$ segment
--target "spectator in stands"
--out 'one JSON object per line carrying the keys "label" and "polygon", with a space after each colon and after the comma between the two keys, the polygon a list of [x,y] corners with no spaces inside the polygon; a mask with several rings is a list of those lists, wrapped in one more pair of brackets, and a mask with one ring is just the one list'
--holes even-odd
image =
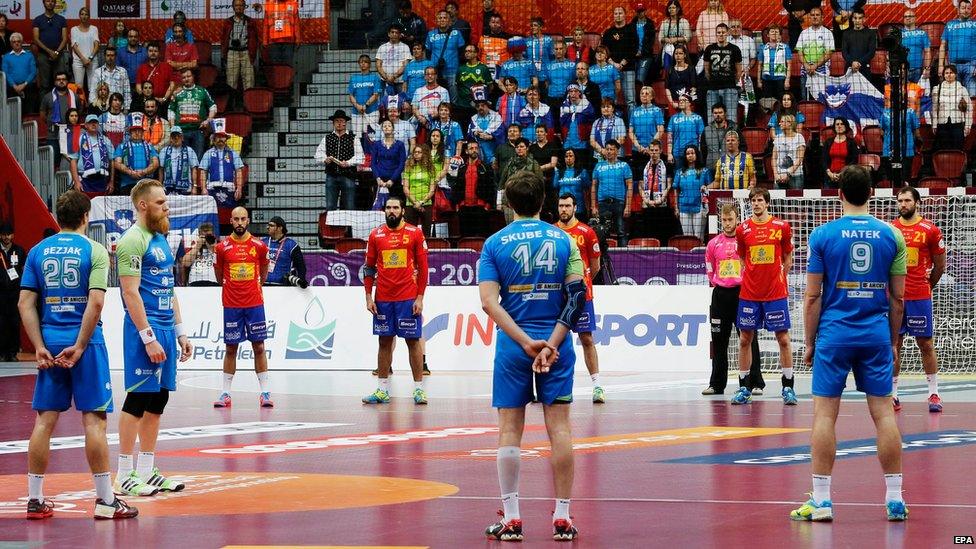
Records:
{"label": "spectator in stands", "polygon": [[411,101],[403,101],[400,105],[400,119],[404,122],[410,125],[416,135],[420,132],[420,123],[414,111]]}
{"label": "spectator in stands", "polygon": [[508,42],[508,51],[512,58],[502,63],[497,71],[495,79],[497,84],[503,93],[507,93],[505,82],[507,78],[514,79],[518,85],[518,92],[523,95],[527,88],[539,84],[538,73],[534,63],[524,57],[526,50],[526,41],[521,37],[513,37]]}
{"label": "spectator in stands", "polygon": [[935,134],[935,150],[959,149],[970,132],[973,122],[971,95],[957,77],[957,68],[953,65],[946,65],[942,71],[943,81],[932,90],[932,127]]}
{"label": "spectator in stands", "polygon": [[822,153],[822,163],[827,177],[824,181],[824,188],[837,188],[841,172],[845,166],[857,164],[859,152],[858,147],[854,140],[848,120],[844,118],[836,118],[833,122],[834,135],[823,144]]}
{"label": "spectator in stands", "polygon": [[227,209],[236,207],[242,198],[244,189],[243,172],[244,164],[239,154],[227,145],[228,134],[226,130],[226,121],[222,119],[212,119],[212,147],[201,156],[198,168],[199,180],[196,194],[209,194],[216,202],[218,207]]}
{"label": "spectator in stands", "polygon": [[436,177],[435,178],[435,185],[444,189],[449,188],[446,177],[447,171],[449,168],[448,157],[445,153],[445,143],[443,133],[437,129],[433,129],[429,132],[428,139],[428,146],[431,152],[431,158],[435,168]]}
{"label": "spectator in stands", "polygon": [[904,25],[902,29],[902,40],[901,44],[909,50],[908,59],[908,77],[911,82],[917,83],[923,75],[928,76],[931,65],[931,43],[928,32],[916,26],[916,15],[914,9],[906,9],[903,17]]}
{"label": "spectator in stands", "polygon": [[167,45],[177,40],[176,26],[182,26],[184,30],[184,37],[186,42],[190,44],[194,44],[194,35],[187,25],[187,19],[184,11],[180,10],[176,10],[173,16],[173,24],[164,32],[164,43]]}
{"label": "spectator in stands", "polygon": [[381,209],[387,195],[403,196],[402,174],[407,158],[406,147],[403,142],[396,139],[393,122],[387,120],[381,123],[382,137],[370,143],[371,163],[371,168],[377,184],[377,196],[372,209]]}
{"label": "spectator in stands", "polygon": [[81,134],[84,130],[82,123],[82,112],[77,108],[68,108],[65,115],[65,123],[60,135],[59,149],[61,153],[61,160],[69,164],[70,171],[70,156],[77,152]]}
{"label": "spectator in stands", "polygon": [[128,30],[124,20],[118,19],[115,23],[109,37],[106,41],[106,47],[114,47],[117,49],[126,47],[128,38],[127,35]]}
{"label": "spectator in stands", "polygon": [[204,140],[203,129],[208,127],[216,114],[217,108],[209,92],[205,89],[196,85],[193,71],[188,68],[183,68],[180,73],[182,85],[174,94],[170,102],[168,116],[171,125],[179,125],[183,130],[183,137],[187,145],[191,147],[198,156],[202,158],[205,144]]}
{"label": "spectator in stands", "polygon": [[490,26],[490,21],[493,16],[500,16],[499,12],[494,9],[494,4],[493,0],[482,0],[483,7],[482,10],[482,34],[488,34]]}
{"label": "spectator in stands", "polygon": [[438,119],[430,121],[429,129],[432,135],[435,130],[440,132],[444,142],[444,148],[445,154],[449,157],[460,156],[462,152],[462,147],[464,136],[460,124],[452,119],[452,105],[443,101],[438,107]]}
{"label": "spectator in stands", "polygon": [[6,14],[0,12],[0,57],[11,51],[10,38],[13,33],[8,27],[8,18]]}
{"label": "spectator in stands", "polygon": [[576,163],[580,169],[588,169],[592,164],[592,152],[589,146],[589,141],[592,125],[596,115],[595,107],[582,95],[582,88],[574,82],[567,87],[567,97],[560,109],[560,124],[564,149],[575,151]]}
{"label": "spectator in stands", "polygon": [[808,17],[810,25],[801,32],[793,48],[797,56],[797,61],[802,65],[801,76],[801,86],[804,96],[808,95],[807,78],[817,73],[825,76],[830,74],[830,59],[835,47],[835,40],[830,30],[823,26],[823,16],[822,9],[817,5],[808,10]]}
{"label": "spectator in stands", "polygon": [[265,5],[263,36],[262,43],[267,45],[271,63],[292,65],[296,46],[302,43],[302,29],[300,19],[300,8],[298,0],[269,0]]}
{"label": "spectator in stands", "polygon": [[147,47],[147,60],[138,68],[136,76],[137,87],[147,81],[152,83],[153,94],[158,100],[162,110],[167,110],[169,101],[176,89],[176,81],[177,75],[169,64],[161,59],[161,45],[157,42],[150,42]]}
{"label": "spectator in stands", "polygon": [[2,71],[5,75],[8,95],[22,98],[23,113],[34,112],[37,86],[36,85],[38,75],[36,62],[33,56],[23,48],[23,36],[19,33],[12,33],[10,38],[11,50],[2,57]]}
{"label": "spectator in stands", "polygon": [[630,114],[630,121],[628,135],[632,144],[632,165],[635,174],[642,173],[643,169],[647,162],[649,155],[648,147],[652,141],[664,139],[664,116],[660,108],[653,104],[654,89],[646,85],[641,88],[639,96],[640,100],[640,105],[633,109]]}
{"label": "spectator in stands", "polygon": [[379,116],[379,102],[384,90],[383,82],[377,74],[371,71],[371,61],[368,55],[364,54],[359,56],[358,61],[360,72],[351,76],[347,88],[348,98],[351,105],[353,114],[352,123],[352,133],[358,137],[364,134],[368,126],[378,124]]}
{"label": "spectator in stands", "polygon": [[273,286],[284,286],[291,285],[298,286],[304,289],[308,286],[307,277],[307,270],[303,252],[297,241],[287,237],[288,230],[284,219],[279,216],[273,216],[267,224],[268,236],[261,239],[268,248],[268,273],[264,285]]}
{"label": "spectator in stands", "polygon": [[571,41],[567,46],[567,58],[575,63],[583,62],[591,66],[595,61],[595,55],[593,49],[585,40],[585,29],[579,25],[574,28]]}
{"label": "spectator in stands", "polygon": [[527,59],[532,62],[540,81],[544,81],[544,77],[543,68],[554,58],[553,43],[553,37],[543,34],[543,29],[545,24],[543,18],[539,17],[533,17],[530,21],[530,34],[526,40]]}
{"label": "spectator in stands", "polygon": [[681,94],[678,101],[679,112],[669,118],[667,129],[668,136],[667,143],[667,159],[674,167],[675,171],[681,170],[684,166],[684,159],[681,153],[687,146],[692,145],[698,148],[705,127],[702,119],[698,114],[693,112],[691,99],[688,94]]}
{"label": "spectator in stands", "polygon": [[403,41],[410,47],[418,43],[423,43],[427,35],[427,26],[423,19],[412,10],[412,4],[410,0],[401,0],[399,6],[397,22],[403,29]]}
{"label": "spectator in stands", "polygon": [[731,130],[738,130],[737,124],[733,121],[729,121],[726,115],[726,107],[721,103],[715,103],[711,108],[711,121],[705,129],[703,136],[703,148],[700,155],[703,159],[705,166],[712,168],[725,149],[725,137],[727,132]]}
{"label": "spectator in stands", "polygon": [[626,246],[628,241],[625,225],[625,219],[630,217],[630,208],[629,198],[632,194],[632,186],[633,182],[631,168],[625,163],[617,159],[617,155],[621,145],[617,141],[612,140],[605,145],[605,159],[599,162],[593,170],[590,196],[592,216],[600,218],[604,222],[608,222],[615,231],[620,246]]}
{"label": "spectator in stands", "polygon": [[523,136],[532,142],[536,142],[537,127],[541,125],[545,128],[546,132],[552,132],[554,127],[552,114],[549,106],[541,102],[541,95],[538,87],[531,85],[527,91],[525,105],[519,112],[516,120],[523,129]]}
{"label": "spectator in stands", "polygon": [[165,59],[175,73],[181,73],[183,69],[196,69],[198,66],[198,52],[196,47],[186,39],[186,29],[184,25],[178,24],[173,25],[173,37],[172,41],[167,41],[165,49]]}
{"label": "spectator in stands", "polygon": [[783,9],[788,12],[788,29],[789,45],[793,51],[797,51],[797,43],[807,16],[812,8],[820,8],[823,0],[782,0]]}
{"label": "spectator in stands", "polygon": [[366,33],[366,41],[368,46],[372,48],[381,43],[384,37],[388,36],[387,31],[397,18],[398,5],[396,0],[369,0],[370,20],[370,31]]}
{"label": "spectator in stands", "polygon": [[892,114],[890,106],[890,94],[885,94],[885,107],[880,120],[880,126],[883,132],[883,143],[881,163],[881,169],[884,179],[901,182],[907,180],[910,176],[916,152],[914,144],[920,140],[919,119],[915,110],[911,108],[906,108],[904,123],[901,127],[901,140],[902,169],[901,173],[895,173],[892,167],[892,148],[894,137],[892,123]]}
{"label": "spectator in stands", "polygon": [[843,33],[842,54],[847,68],[859,72],[866,77],[870,77],[870,63],[876,52],[878,35],[876,30],[865,26],[865,15],[863,9],[857,8],[852,11],[851,19],[853,27]]}
{"label": "spectator in stands", "polygon": [[[575,79],[572,83],[576,84],[583,97],[585,97],[594,110],[594,116],[602,101],[602,93],[600,88],[594,81],[590,80],[590,66],[586,63],[582,62],[578,62],[575,67]],[[569,86],[567,88],[567,98],[568,96]]]}
{"label": "spectator in stands", "polygon": [[[533,127],[535,133],[534,138],[529,148],[529,153],[539,164],[547,183],[552,184],[556,168],[558,165],[559,159],[562,155],[562,147],[558,141],[549,139],[549,133],[552,129],[540,124]],[[559,196],[554,192],[552,206],[555,207],[555,196]]]}
{"label": "spectator in stands", "polygon": [[[661,24],[659,39],[662,49],[662,66],[666,74],[674,64],[674,53],[676,48],[681,46],[686,48],[692,37],[690,24],[683,15],[683,9],[679,0],[668,0],[664,10],[665,17]],[[687,56],[687,48],[684,52]]]}
{"label": "spectator in stands", "polygon": [[496,111],[502,116],[502,124],[507,127],[518,122],[519,115],[526,104],[526,99],[519,91],[519,82],[515,77],[507,76],[502,79],[502,88],[504,92],[497,101],[496,106]]}
{"label": "spectator in stands", "polygon": [[156,99],[152,97],[145,99],[142,112],[145,114],[144,121],[145,140],[159,152],[167,143],[170,132],[170,126],[169,122],[161,113]]}
{"label": "spectator in stands", "polygon": [[698,95],[698,82],[699,78],[695,70],[689,63],[689,55],[685,46],[677,46],[674,51],[674,65],[667,71],[666,80],[666,86],[668,90],[668,98],[672,111],[681,112],[679,101],[681,95],[688,95],[691,100],[692,106]]}
{"label": "spectator in stands", "polygon": [[[797,109],[795,95],[789,91],[784,91],[779,98],[779,101],[770,118],[768,125],[770,132],[770,140],[774,140],[778,136],[782,134],[782,129],[779,123],[779,117],[787,115],[791,115],[795,118],[797,125],[797,131],[801,133],[805,122],[805,115]],[[815,125],[819,125],[819,121],[814,121]]]}
{"label": "spectator in stands", "polygon": [[425,75],[426,85],[415,91],[411,103],[415,115],[422,126],[427,127],[430,121],[437,118],[437,109],[440,104],[445,102],[450,104],[451,96],[448,90],[439,85],[437,72],[435,68],[429,66],[425,71]]}
{"label": "spectator in stands", "polygon": [[328,119],[333,123],[334,130],[324,137],[318,146],[314,156],[315,161],[326,165],[326,185],[325,208],[329,212],[338,209],[340,193],[342,197],[342,209],[351,210],[355,209],[356,170],[365,158],[359,139],[347,130],[347,125],[351,118],[340,108]]}
{"label": "spectator in stands", "polygon": [[759,99],[768,98],[772,101],[778,101],[790,86],[790,63],[793,57],[793,52],[789,45],[781,42],[781,31],[779,26],[774,23],[767,28],[768,41],[760,47],[758,52],[759,66],[759,78],[756,83]]}
{"label": "spectator in stands", "polygon": [[590,140],[589,141],[591,146],[595,152],[595,156],[598,161],[605,158],[605,150],[606,144],[612,141],[619,143],[623,142],[627,135],[627,129],[623,119],[616,115],[614,109],[614,105],[610,99],[604,98],[601,105],[601,117],[595,120],[591,128]]}
{"label": "spectator in stands", "polygon": [[221,32],[221,55],[226,73],[227,84],[232,88],[240,92],[254,87],[255,81],[254,69],[258,59],[260,44],[260,33],[257,21],[245,14],[246,5],[244,0],[233,0],[233,15],[224,20]]}
{"label": "spectator in stands", "polygon": [[110,95],[109,87],[107,82],[99,82],[95,84],[95,94],[89,96],[89,101],[86,110],[86,114],[94,114],[98,116],[108,111]]}
{"label": "spectator in stands", "polygon": [[130,105],[130,112],[145,112],[145,102],[149,99],[155,100],[153,85],[151,81],[144,81],[141,85],[136,87],[134,96]]}
{"label": "spectator in stands", "polygon": [[87,86],[91,85],[90,78],[95,68],[94,61],[100,47],[98,27],[91,24],[89,7],[82,7],[79,11],[79,24],[70,29],[70,46],[72,54],[72,67],[74,82],[84,88],[86,84],[86,77],[89,81]]}
{"label": "spectator in stands", "polygon": [[411,48],[412,60],[408,62],[405,72],[404,78],[405,84],[405,94],[408,100],[413,98],[415,92],[426,84],[426,68],[436,68],[433,62],[425,57],[425,45],[421,42],[416,42]]}
{"label": "spectator in stands", "polygon": [[154,176],[158,172],[159,166],[158,154],[155,148],[144,139],[144,115],[140,113],[133,113],[128,116],[127,126],[128,138],[116,147],[114,155],[114,167],[118,177],[119,192],[124,195],[128,195],[134,185],[141,179]]}
{"label": "spectator in stands", "polygon": [[[537,161],[528,154],[529,150],[529,141],[519,136],[514,140],[514,148],[515,154],[502,168],[500,164],[499,186],[503,188],[507,181],[515,174],[521,171],[529,171],[540,177],[543,177],[541,167]],[[506,222],[510,223],[514,218],[514,213],[507,203],[507,197],[503,196],[502,200],[502,204]]]}
{"label": "spectator in stands", "polygon": [[148,60],[148,54],[147,49],[141,44],[139,30],[133,27],[128,29],[128,38],[126,47],[117,49],[117,64],[125,70],[128,76],[130,87],[135,86],[138,68]]}
{"label": "spectator in stands", "polygon": [[499,145],[495,152],[496,163],[494,167],[497,175],[499,176],[499,184],[500,188],[504,188],[505,179],[502,179],[502,175],[505,171],[509,163],[516,155],[516,147],[521,136],[521,127],[516,123],[506,126],[505,140]]}
{"label": "spectator in stands", "polygon": [[695,29],[699,51],[703,51],[708,46],[714,43],[718,40],[717,33],[717,28],[719,24],[725,24],[727,28],[730,19],[721,0],[707,0],[707,6],[699,15]]}
{"label": "spectator in stands", "polygon": [[15,362],[20,348],[20,314],[18,308],[18,302],[20,291],[20,283],[27,257],[26,251],[20,246],[13,242],[14,230],[13,225],[3,222],[0,226],[0,361]]}
{"label": "spectator in stands", "polygon": [[863,10],[867,0],[830,0],[831,10],[834,15],[832,26],[832,31],[836,49],[843,49],[845,43],[850,34],[854,13],[859,10]]}
{"label": "spectator in stands", "polygon": [[117,50],[110,46],[105,48],[104,57],[104,64],[94,70],[91,80],[93,86],[89,91],[89,96],[92,97],[96,96],[95,85],[104,82],[108,84],[110,93],[117,93],[121,95],[123,99],[123,110],[127,110],[131,102],[131,86],[127,71],[122,67],[117,64]]}
{"label": "spectator in stands", "polygon": [[749,97],[749,93],[752,93],[752,97],[755,98],[754,87],[751,76],[757,65],[757,54],[756,41],[752,36],[744,35],[743,32],[742,23],[740,19],[732,19],[729,24],[729,42],[739,48],[742,57],[741,66],[741,78],[739,84],[742,91],[740,98],[745,97]]}
{"label": "spectator in stands", "polygon": [[[393,125],[395,138],[404,145],[405,150],[412,150],[416,140],[416,130],[413,124],[401,119],[401,113],[404,107],[410,106],[408,102],[401,103],[399,96],[389,96],[387,102],[387,115],[389,120]],[[381,136],[383,132],[379,132]]]}
{"label": "spectator in stands", "polygon": [[573,196],[577,205],[577,216],[587,216],[585,194],[590,188],[591,184],[588,171],[581,167],[577,166],[577,153],[572,149],[565,149],[561,166],[557,170],[554,179],[554,184],[558,196],[569,194]]}
{"label": "spectator in stands", "polygon": [[663,148],[662,144],[655,140],[649,145],[650,156],[637,186],[630,209],[639,209],[641,213],[640,223],[638,224],[640,236],[655,238],[665,245],[671,237],[681,234],[681,227],[675,211],[669,203],[669,196],[672,189],[672,185],[666,165],[661,156]]}
{"label": "spectator in stands", "polygon": [[738,131],[728,131],[725,140],[726,148],[725,153],[720,156],[714,166],[714,179],[709,188],[726,190],[735,189],[753,189],[756,185],[756,172],[754,160],[751,154],[740,150],[740,137]]}
{"label": "spectator in stands", "polygon": [[387,33],[388,41],[380,45],[376,53],[376,62],[377,72],[386,87],[386,93],[401,93],[403,86],[403,76],[407,65],[411,58],[410,47],[401,41],[401,35],[404,28],[397,23],[393,23],[389,28]]}
{"label": "spectator in stands", "polygon": [[802,189],[804,185],[804,159],[806,147],[806,142],[803,135],[796,132],[797,125],[795,117],[787,114],[783,116],[778,120],[783,133],[773,140],[772,164],[774,182],[782,188],[793,189]]}
{"label": "spectator in stands", "polygon": [[478,142],[472,141],[465,144],[464,161],[453,175],[449,176],[452,192],[452,201],[457,208],[460,236],[488,237],[489,233],[489,211],[493,208],[497,195],[494,173],[490,164],[482,160]]}
{"label": "spectator in stands", "polygon": [[123,98],[121,94],[117,93],[112,93],[109,97],[109,109],[100,115],[101,128],[103,132],[109,140],[115,146],[121,144],[125,137],[127,126],[127,121],[126,114],[123,110]]}
{"label": "spectator in stands", "polygon": [[673,188],[676,193],[680,224],[684,235],[692,235],[704,239],[704,215],[702,201],[703,196],[712,180],[710,171],[706,168],[701,155],[695,146],[689,145],[684,149],[685,167],[681,170],[675,172],[673,179]]}
{"label": "spectator in stands", "polygon": [[403,174],[403,186],[407,205],[405,216],[409,223],[422,227],[425,236],[429,236],[433,217],[433,196],[436,190],[436,181],[439,174],[432,161],[429,147],[425,145],[416,145],[406,162]]}
{"label": "spectator in stands", "polygon": [[588,68],[589,78],[599,87],[601,99],[609,99],[615,103],[621,95],[622,90],[621,73],[617,68],[610,60],[608,48],[604,45],[599,45],[595,51],[596,63]]}
{"label": "spectator in stands", "polygon": [[[726,115],[732,122],[738,122],[738,107],[740,91],[739,84],[743,79],[742,64],[743,60],[741,52],[737,46],[728,41],[729,28],[726,24],[720,23],[715,30],[716,42],[710,44],[706,47],[703,55],[704,61],[704,74],[707,82],[706,105],[713,105],[720,102],[725,105]],[[709,122],[711,122],[711,113],[709,113]]]}
{"label": "spectator in stands", "polygon": [[508,47],[508,40],[514,36],[505,30],[502,15],[493,15],[490,20],[489,29],[480,39],[480,60],[489,67],[494,77],[497,77],[497,72],[499,67],[510,58]]}
{"label": "spectator in stands", "polygon": [[[613,21],[610,27],[603,33],[601,47],[606,47],[608,54],[608,62],[615,68],[619,75],[624,98],[628,107],[632,107],[635,103],[636,59],[638,51],[638,36],[634,25],[626,20],[626,11],[622,6],[618,6],[613,9]],[[593,79],[600,81],[596,74],[592,74]],[[599,47],[597,53],[597,62],[599,66]],[[620,91],[619,86],[616,91]]]}
{"label": "spectator in stands", "polygon": [[445,10],[450,19],[450,28],[460,32],[465,44],[471,42],[471,35],[472,29],[470,23],[459,17],[459,6],[457,2],[453,0],[449,0],[445,5]]}
{"label": "spectator in stands", "polygon": [[450,18],[447,11],[441,10],[436,15],[437,28],[429,31],[425,44],[429,58],[433,61],[436,75],[444,80],[450,89],[452,97],[456,95],[456,83],[455,79],[459,65],[459,53],[466,42],[461,31],[452,27]]}
{"label": "spectator in stands", "polygon": [[479,50],[476,44],[468,44],[464,50],[465,63],[460,66],[456,78],[456,87],[458,94],[454,99],[454,108],[457,115],[457,119],[463,122],[469,120],[474,115],[475,109],[472,90],[476,87],[488,88],[493,82],[491,71],[488,66],[478,60]]}
{"label": "spectator in stands", "polygon": [[179,125],[170,127],[168,143],[160,150],[159,155],[160,170],[157,179],[162,182],[167,194],[176,194],[187,195],[192,194],[199,162],[195,152],[188,146],[184,144],[183,131]]}
{"label": "spectator in stands", "polygon": [[42,117],[42,122],[47,124],[47,144],[53,148],[56,171],[60,169],[61,150],[60,150],[61,134],[67,121],[66,116],[68,109],[80,107],[80,103],[76,94],[68,88],[68,75],[66,71],[59,71],[55,74],[54,87],[49,93],[45,93],[41,100],[40,107],[40,113]]}
{"label": "spectator in stands", "polygon": [[562,39],[556,38],[553,47],[553,60],[546,64],[543,70],[544,78],[546,82],[545,93],[545,101],[553,115],[554,123],[558,123],[558,111],[566,95],[566,88],[575,78],[576,63],[566,57],[566,44]]}
{"label": "spectator in stands", "polygon": [[66,19],[55,12],[56,0],[43,0],[44,12],[33,19],[32,23],[33,33],[32,45],[36,55],[37,77],[37,85],[40,90],[47,90],[53,87],[54,72],[67,70],[68,56],[68,31]]}
{"label": "spectator in stands", "polygon": [[99,116],[90,114],[85,117],[84,132],[80,135],[78,149],[70,155],[71,164],[70,168],[75,189],[86,194],[90,198],[113,192],[114,188],[114,176],[113,161],[115,148],[107,138],[101,133]]}
{"label": "spectator in stands", "polygon": [[200,223],[196,241],[193,247],[188,250],[181,260],[181,264],[187,272],[186,276],[187,286],[198,287],[215,287],[220,285],[216,277],[214,266],[216,259],[214,248],[218,240],[212,224],[208,222]]}
{"label": "spectator in stands", "polygon": [[496,144],[501,141],[502,129],[501,115],[491,109],[486,90],[482,89],[476,89],[473,94],[476,107],[476,113],[471,119],[468,129],[468,135],[474,142],[478,143],[483,162],[495,169],[497,166],[495,155]]}

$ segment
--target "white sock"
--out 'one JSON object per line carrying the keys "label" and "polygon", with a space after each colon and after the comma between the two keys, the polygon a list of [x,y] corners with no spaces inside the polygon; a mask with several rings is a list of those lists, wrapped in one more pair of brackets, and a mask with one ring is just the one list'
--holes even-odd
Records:
{"label": "white sock", "polygon": [[44,474],[36,474],[28,473],[28,495],[29,499],[35,499],[39,501],[43,501],[43,484]]}
{"label": "white sock", "polygon": [[792,379],[793,377],[793,367],[784,367],[786,368],[782,368],[782,374],[785,378],[786,379]]}
{"label": "white sock", "polygon": [[269,382],[268,373],[266,370],[265,372],[257,373],[257,377],[259,384],[260,388],[260,392],[264,393],[265,392],[269,392],[268,384]]}
{"label": "white sock", "polygon": [[230,394],[234,377],[234,374],[223,373],[223,392],[229,394]]}
{"label": "white sock", "polygon": [[136,469],[138,475],[143,481],[147,481],[152,474],[152,470],[154,466],[154,452],[140,452],[138,458]]}
{"label": "white sock", "polygon": [[111,505],[116,500],[112,488],[112,484],[110,472],[94,473],[93,476],[96,493],[96,496],[107,504]]}
{"label": "white sock", "polygon": [[600,385],[599,377],[600,375],[599,373],[595,373],[590,375],[590,380],[591,378],[592,383],[595,387]]}
{"label": "white sock", "polygon": [[422,381],[415,381],[414,384],[415,385],[415,389],[419,389],[423,390],[424,388],[424,382]]}
{"label": "white sock", "polygon": [[565,519],[568,520],[570,519],[569,511],[570,499],[556,499],[555,510],[553,514],[553,520]]}
{"label": "white sock", "polygon": [[812,499],[818,504],[828,500],[830,500],[830,493],[831,475],[812,475],[813,483],[813,492]]}
{"label": "white sock", "polygon": [[498,448],[496,463],[505,517],[505,522],[520,518],[518,502],[518,490],[520,470],[520,448],[515,446],[507,446]]}
{"label": "white sock", "polygon": [[886,487],[885,502],[897,501],[903,501],[902,488],[903,474],[885,474],[884,476]]}
{"label": "white sock", "polygon": [[380,378],[378,381],[378,388],[385,392],[389,392],[390,388],[390,378]]}
{"label": "white sock", "polygon": [[926,374],[926,379],[928,386],[929,395],[938,394],[938,373],[934,374]]}
{"label": "white sock", "polygon": [[118,459],[118,472],[117,474],[118,478],[124,478],[128,476],[133,469],[133,456],[131,455],[119,454]]}
{"label": "white sock", "polygon": [[898,376],[894,376],[892,382],[892,396],[893,398],[897,398],[898,394],[898,384],[899,378]]}

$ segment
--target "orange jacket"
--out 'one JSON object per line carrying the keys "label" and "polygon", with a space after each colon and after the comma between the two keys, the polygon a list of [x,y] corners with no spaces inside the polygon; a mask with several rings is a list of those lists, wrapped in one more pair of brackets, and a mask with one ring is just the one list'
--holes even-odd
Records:
{"label": "orange jacket", "polygon": [[295,0],[284,0],[282,1],[271,1],[265,3],[264,26],[264,43],[268,44],[275,43],[301,43],[301,27],[299,17],[299,3]]}

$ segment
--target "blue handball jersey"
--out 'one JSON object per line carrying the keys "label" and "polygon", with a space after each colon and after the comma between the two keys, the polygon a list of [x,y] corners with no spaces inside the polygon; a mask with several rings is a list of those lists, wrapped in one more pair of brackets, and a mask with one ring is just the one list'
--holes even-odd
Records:
{"label": "blue handball jersey", "polygon": [[[20,289],[32,290],[39,295],[42,336],[46,345],[72,345],[76,341],[87,306],[88,296],[91,289],[106,290],[109,262],[108,253],[102,245],[80,234],[63,232],[46,238],[30,250],[24,270]],[[91,343],[104,343],[100,321],[90,339]]]}
{"label": "blue handball jersey", "polygon": [[583,267],[578,248],[566,233],[557,227],[536,219],[524,219],[515,221],[486,240],[479,262],[479,282],[494,281],[500,285],[501,305],[522,329],[538,337],[547,336],[555,326],[557,320],[565,304],[563,288],[565,279],[570,273],[582,276]]}
{"label": "blue handball jersey", "polygon": [[[143,302],[149,324],[155,328],[172,328],[174,324],[173,300],[174,296],[174,278],[173,271],[174,259],[168,243],[164,235],[150,232],[136,223],[126,231],[119,241],[116,250],[117,267],[119,276],[140,276],[139,292]],[[127,315],[129,310],[124,305]]]}
{"label": "blue handball jersey", "polygon": [[906,274],[906,248],[903,234],[892,226],[869,215],[846,216],[816,228],[809,237],[807,273],[823,274],[821,315],[817,338],[817,347],[859,347],[892,344],[888,319],[889,305],[887,292],[890,276]]}

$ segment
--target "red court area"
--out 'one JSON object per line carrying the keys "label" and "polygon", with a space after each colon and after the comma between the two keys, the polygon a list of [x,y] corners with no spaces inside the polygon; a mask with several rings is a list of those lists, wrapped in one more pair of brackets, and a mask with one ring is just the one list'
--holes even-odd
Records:
{"label": "red court area", "polygon": [[[52,547],[386,546],[407,547],[465,547],[505,545],[484,539],[483,531],[500,507],[493,452],[496,446],[495,415],[486,397],[449,390],[453,378],[480,376],[489,388],[488,375],[435,372],[429,383],[430,405],[417,408],[408,398],[395,398],[390,406],[364,407],[355,396],[275,392],[276,409],[259,410],[255,392],[236,391],[233,408],[217,411],[209,405],[216,393],[207,387],[186,385],[186,373],[164,416],[156,462],[164,474],[185,480],[186,491],[152,498],[128,498],[142,513],[136,520],[96,522],[92,519],[93,487],[85,460],[78,413],[66,413],[59,422],[44,494],[57,505],[54,519],[26,522],[26,444],[33,420],[30,404],[33,375],[3,376],[0,433],[0,545],[10,542]],[[838,433],[839,451],[833,479],[834,523],[792,523],[787,516],[810,489],[808,446],[812,411],[807,380],[799,379],[800,406],[785,409],[772,385],[753,405],[732,408],[724,397],[707,400],[695,394],[698,383],[640,392],[631,377],[607,375],[607,404],[592,405],[584,391],[573,405],[576,475],[571,511],[582,536],[571,545],[551,541],[552,487],[540,407],[529,407],[520,489],[526,546],[633,547],[942,547],[976,533],[973,481],[976,408],[972,401],[974,382],[944,381],[945,414],[929,414],[920,398],[905,397],[899,420],[906,445],[904,493],[912,514],[906,523],[887,523],[883,507],[884,483],[872,446],[873,428],[863,401],[855,398],[843,402]],[[302,386],[337,384],[337,373],[304,373]],[[902,384],[904,395],[925,384],[919,380]],[[344,373],[369,386],[368,372]],[[109,432],[116,432],[118,413],[110,415]],[[113,470],[119,446],[110,439]],[[408,387],[409,379],[400,373],[393,383]],[[274,373],[279,384],[294,373]]]}

